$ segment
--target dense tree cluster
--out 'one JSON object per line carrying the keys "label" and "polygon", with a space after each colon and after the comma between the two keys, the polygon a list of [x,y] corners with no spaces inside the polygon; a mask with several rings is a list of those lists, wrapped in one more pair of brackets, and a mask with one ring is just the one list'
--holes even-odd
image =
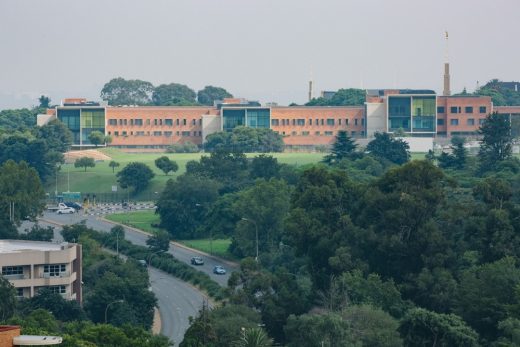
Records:
{"label": "dense tree cluster", "polygon": [[197,93],[186,85],[175,83],[164,84],[154,87],[152,83],[140,80],[129,80],[119,77],[111,80],[105,84],[101,92],[101,98],[109,103],[109,105],[144,105],[167,106],[213,105],[215,100],[221,100],[224,98],[233,96],[221,87],[207,86]]}
{"label": "dense tree cluster", "polygon": [[204,149],[207,151],[223,150],[245,152],[281,152],[284,148],[284,144],[282,136],[276,133],[272,129],[262,128],[236,127],[230,132],[219,132],[208,135],[204,144]]}
{"label": "dense tree cluster", "polygon": [[314,98],[304,105],[308,106],[356,106],[363,105],[365,101],[366,97],[366,91],[363,89],[347,88],[349,89],[340,89],[329,99],[322,97]]}

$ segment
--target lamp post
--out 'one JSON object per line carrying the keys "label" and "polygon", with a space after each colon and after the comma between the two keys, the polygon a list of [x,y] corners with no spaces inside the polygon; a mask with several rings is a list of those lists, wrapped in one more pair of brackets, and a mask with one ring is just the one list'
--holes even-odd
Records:
{"label": "lamp post", "polygon": [[256,245],[256,254],[255,261],[258,262],[259,250],[258,232],[258,230],[257,223],[253,220],[246,218],[242,217],[241,219],[244,221],[247,221],[253,223],[255,227]]}
{"label": "lamp post", "polygon": [[[213,237],[212,236],[212,228],[210,228],[210,254],[213,255],[212,242]],[[203,205],[199,203],[196,203],[195,206],[199,207],[203,207]]]}
{"label": "lamp post", "polygon": [[123,300],[119,299],[121,300],[116,300],[109,303],[106,308],[105,311],[105,324],[107,324],[107,317],[108,309],[111,305],[117,303],[121,303],[125,301]]}

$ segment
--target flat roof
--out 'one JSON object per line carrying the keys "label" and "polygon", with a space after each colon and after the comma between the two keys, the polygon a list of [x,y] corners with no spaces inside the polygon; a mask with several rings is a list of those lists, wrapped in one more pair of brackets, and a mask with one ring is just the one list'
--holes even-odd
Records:
{"label": "flat roof", "polygon": [[51,345],[62,344],[62,337],[54,336],[45,336],[21,335],[13,338],[13,344],[19,346],[32,346]]}
{"label": "flat roof", "polygon": [[[57,251],[61,250],[62,244],[60,244],[50,242],[36,241],[14,240],[0,240],[0,254],[13,253],[20,253],[24,251]],[[62,243],[67,244],[69,243]]]}

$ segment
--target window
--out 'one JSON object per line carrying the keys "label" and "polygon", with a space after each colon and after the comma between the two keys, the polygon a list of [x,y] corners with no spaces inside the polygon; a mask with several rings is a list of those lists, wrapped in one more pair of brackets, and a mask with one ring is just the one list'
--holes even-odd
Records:
{"label": "window", "polygon": [[304,136],[309,136],[309,131],[302,131],[301,135]]}
{"label": "window", "polygon": [[333,136],[333,132],[331,131],[325,131],[325,136]]}
{"label": "window", "polygon": [[465,109],[465,113],[473,113],[473,107],[469,106],[466,106]]}
{"label": "window", "polygon": [[291,135],[296,136],[297,134],[297,132],[296,131],[292,131],[291,134]]}
{"label": "window", "polygon": [[192,121],[192,125],[196,125],[196,119],[193,119]]}
{"label": "window", "polygon": [[437,119],[437,125],[442,126],[444,125],[444,119]]}
{"label": "window", "polygon": [[458,126],[459,122],[458,123],[458,119],[451,119],[450,121],[450,125],[454,126]]}
{"label": "window", "polygon": [[296,119],[292,119],[292,125],[295,126],[296,124]]}
{"label": "window", "polygon": [[127,136],[127,131],[122,131],[122,136]]}
{"label": "window", "polygon": [[315,125],[319,126],[319,119],[315,119]]}
{"label": "window", "polygon": [[171,119],[165,119],[165,125],[169,126],[173,126],[173,120]]}
{"label": "window", "polygon": [[324,119],[321,119],[321,125],[324,125]]}
{"label": "window", "polygon": [[356,131],[352,131],[351,134],[351,136],[356,136]]}
{"label": "window", "polygon": [[473,118],[469,118],[468,120],[467,118],[467,125],[473,126],[474,124],[475,126],[475,120]]}
{"label": "window", "polygon": [[335,120],[333,119],[327,119],[327,123],[325,123],[329,126],[334,126],[335,124]]}
{"label": "window", "polygon": [[23,275],[23,267],[21,266],[3,266],[2,269],[2,274],[3,276],[16,275]]}
{"label": "window", "polygon": [[190,132],[188,131],[182,131],[181,135],[184,136],[190,137],[188,136],[190,136]]}
{"label": "window", "polygon": [[121,119],[119,119],[119,125],[123,125],[123,120]]}
{"label": "window", "polygon": [[44,265],[44,275],[47,274],[51,277],[59,277],[61,273],[66,271],[66,267],[65,264],[54,264],[50,265]]}
{"label": "window", "polygon": [[338,124],[341,125],[342,125],[342,119],[338,119]]}
{"label": "window", "polygon": [[109,119],[109,125],[117,125],[117,119]]}
{"label": "window", "polygon": [[59,285],[61,286],[49,286],[45,288],[47,288],[53,293],[63,294],[66,293],[66,289],[64,285]]}
{"label": "window", "polygon": [[486,106],[480,106],[479,109],[479,113],[486,113],[487,111],[487,110]]}
{"label": "window", "polygon": [[119,136],[119,131],[114,131],[114,136]]}
{"label": "window", "polygon": [[159,119],[159,125],[163,125],[163,120],[161,119]]}
{"label": "window", "polygon": [[300,126],[304,126],[305,124],[305,119],[297,119],[297,125]]}
{"label": "window", "polygon": [[311,125],[312,125],[312,120],[310,117],[309,120],[308,124]]}
{"label": "window", "polygon": [[279,124],[279,120],[277,119],[272,119],[271,121],[271,125],[274,126],[278,126]]}
{"label": "window", "polygon": [[180,125],[180,120],[178,119],[176,119],[176,124],[177,126]]}
{"label": "window", "polygon": [[357,127],[358,123],[358,119],[355,119],[354,121],[354,125],[356,125]]}
{"label": "window", "polygon": [[316,131],[315,134],[316,136],[320,136],[320,134],[321,136],[320,131]]}
{"label": "window", "polygon": [[202,119],[199,119],[199,125],[202,126]]}
{"label": "window", "polygon": [[150,125],[150,119],[146,119],[146,125]]}
{"label": "window", "polygon": [[135,119],[134,122],[135,125],[138,126],[142,126],[143,124],[143,120],[141,119]]}
{"label": "window", "polygon": [[130,119],[130,125],[133,126],[134,124],[134,119]]}
{"label": "window", "polygon": [[286,124],[285,119],[282,119],[282,125],[285,126]]}
{"label": "window", "polygon": [[130,133],[131,137],[133,135],[133,131],[131,131]]}
{"label": "window", "polygon": [[176,131],[176,136],[180,136],[180,132],[178,131]]}
{"label": "window", "polygon": [[445,107],[443,106],[438,106],[437,109],[437,113],[445,113]]}
{"label": "window", "polygon": [[349,119],[345,119],[345,125],[348,126],[349,124]]}
{"label": "window", "polygon": [[127,123],[127,119],[124,119],[123,122],[123,123],[126,127]]}
{"label": "window", "polygon": [[153,136],[162,136],[162,132],[160,131],[154,131],[153,134]]}
{"label": "window", "polygon": [[19,287],[21,288],[16,288],[16,296],[19,297],[23,297],[24,292],[24,288],[23,288]]}
{"label": "window", "polygon": [[450,107],[450,112],[453,113],[459,113],[460,107],[455,106],[451,106],[453,107]]}
{"label": "window", "polygon": [[479,118],[479,125],[480,125],[484,124],[485,120],[485,118],[481,118],[480,120]]}
{"label": "window", "polygon": [[136,134],[136,136],[144,136],[144,131],[137,131]]}

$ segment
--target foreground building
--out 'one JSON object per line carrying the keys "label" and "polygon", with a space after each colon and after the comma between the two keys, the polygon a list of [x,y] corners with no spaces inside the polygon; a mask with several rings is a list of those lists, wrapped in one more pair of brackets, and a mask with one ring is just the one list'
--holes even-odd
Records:
{"label": "foreground building", "polygon": [[32,298],[42,288],[48,288],[54,292],[61,294],[66,300],[77,300],[80,304],[82,300],[82,248],[80,244],[70,243],[65,242],[60,244],[47,242],[16,240],[0,240],[0,264],[3,277],[9,280],[16,289],[18,297]]}

